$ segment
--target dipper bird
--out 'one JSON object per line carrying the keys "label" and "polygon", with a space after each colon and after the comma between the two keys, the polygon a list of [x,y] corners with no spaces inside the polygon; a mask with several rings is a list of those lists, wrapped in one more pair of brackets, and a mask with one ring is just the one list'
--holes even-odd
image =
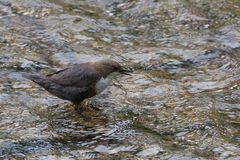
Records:
{"label": "dipper bird", "polygon": [[23,77],[27,78],[31,80],[39,85],[52,94],[62,99],[71,101],[73,103],[77,106],[81,103],[84,99],[92,97],[102,92],[119,73],[121,74],[130,75],[128,71],[123,68],[118,62],[111,60],[101,60],[101,61],[82,63],[83,64],[78,64],[70,68],[67,68],[46,76],[42,75],[37,75],[33,74],[23,73]]}

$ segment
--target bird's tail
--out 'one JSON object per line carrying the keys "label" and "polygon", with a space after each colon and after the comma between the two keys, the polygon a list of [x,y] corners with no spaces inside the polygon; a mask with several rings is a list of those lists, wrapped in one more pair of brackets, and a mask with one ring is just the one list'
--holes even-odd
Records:
{"label": "bird's tail", "polygon": [[46,76],[33,74],[26,73],[22,73],[22,75],[23,77],[33,81],[34,82],[38,84],[46,89],[47,89],[51,86],[48,86],[52,83],[49,83],[50,81]]}

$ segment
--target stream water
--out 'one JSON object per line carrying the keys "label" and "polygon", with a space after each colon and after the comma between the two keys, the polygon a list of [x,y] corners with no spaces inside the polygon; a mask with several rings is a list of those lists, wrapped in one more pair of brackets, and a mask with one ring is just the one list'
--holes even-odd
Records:
{"label": "stream water", "polygon": [[[0,0],[0,159],[56,160],[87,159],[154,159],[185,160],[224,159],[235,160],[240,159],[240,0],[168,0],[81,0]],[[98,60],[112,58],[135,71],[131,76],[120,77],[101,94],[92,99],[92,104],[101,110],[97,112],[85,111],[85,117],[76,113],[71,103],[54,97],[37,85],[21,77],[22,72],[49,74],[59,69],[79,63]]]}

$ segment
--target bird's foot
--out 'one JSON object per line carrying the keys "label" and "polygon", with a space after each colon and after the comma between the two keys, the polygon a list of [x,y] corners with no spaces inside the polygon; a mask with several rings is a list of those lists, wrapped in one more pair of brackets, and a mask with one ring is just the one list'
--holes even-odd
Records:
{"label": "bird's foot", "polygon": [[88,101],[84,101],[80,103],[75,103],[75,111],[78,113],[83,115],[84,114],[95,114],[101,110],[97,107],[96,106],[94,102],[92,101],[86,100]]}
{"label": "bird's foot", "polygon": [[96,107],[88,107],[76,106],[75,109],[75,111],[79,112],[77,113],[89,112],[93,112],[100,111],[100,109]]}
{"label": "bird's foot", "polygon": [[88,106],[84,105],[76,105],[75,108],[76,113],[80,115],[83,119],[85,121],[89,121],[97,117],[99,117],[100,113],[99,115],[100,112],[98,111],[101,109],[92,106],[86,105]]}
{"label": "bird's foot", "polygon": [[99,111],[101,110],[97,107],[96,106],[93,100],[89,100],[91,101],[88,100],[86,101],[85,102],[83,105],[85,107],[90,111]]}
{"label": "bird's foot", "polygon": [[94,105],[90,103],[90,104],[87,105],[87,108],[92,111],[100,111],[100,108],[99,108]]}
{"label": "bird's foot", "polygon": [[81,106],[77,105],[79,106],[75,106],[75,111],[78,113],[83,114],[85,112],[95,112],[100,111],[100,109],[96,107],[92,106]]}

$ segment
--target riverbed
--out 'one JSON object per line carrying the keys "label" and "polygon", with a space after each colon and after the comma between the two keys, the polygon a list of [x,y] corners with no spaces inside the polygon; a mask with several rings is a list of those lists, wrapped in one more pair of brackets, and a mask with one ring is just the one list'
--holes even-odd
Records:
{"label": "riverbed", "polygon": [[[240,1],[236,0],[178,0],[161,1],[157,0],[41,0],[0,0],[0,159],[56,160],[81,159],[154,159],[185,160],[224,159],[235,160],[240,159]],[[49,74],[61,69],[76,64],[110,58],[133,70],[132,76],[121,76],[101,94],[91,99],[91,103],[101,111],[86,111],[83,116],[76,112],[70,102],[56,98],[37,85],[21,76],[22,72],[41,74]]]}

